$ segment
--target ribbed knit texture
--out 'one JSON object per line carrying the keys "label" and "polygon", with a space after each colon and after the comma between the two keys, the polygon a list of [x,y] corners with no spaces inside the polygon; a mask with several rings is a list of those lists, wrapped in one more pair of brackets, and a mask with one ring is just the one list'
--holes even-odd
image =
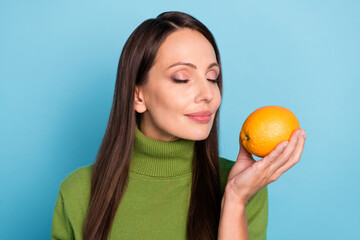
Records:
{"label": "ribbed knit texture", "polygon": [[[194,141],[182,139],[171,142],[158,141],[149,138],[136,128],[135,133],[135,141],[130,164],[129,183],[118,208],[108,239],[145,239],[157,239],[186,240],[186,232],[187,216],[190,198]],[[82,230],[90,198],[91,177],[92,165],[88,165],[80,168],[69,174],[61,183],[57,200],[55,205],[51,235],[51,239],[83,239]],[[250,240],[266,239],[268,208],[267,188],[265,187],[254,195],[249,201],[246,207]],[[222,192],[224,191],[228,174],[234,162],[220,157],[220,179]]]}
{"label": "ribbed knit texture", "polygon": [[193,150],[195,141],[182,139],[175,141],[159,141],[146,137],[136,126],[135,135],[134,150],[132,156],[130,170],[132,172],[144,175],[164,178],[178,176],[192,172],[192,166]]}

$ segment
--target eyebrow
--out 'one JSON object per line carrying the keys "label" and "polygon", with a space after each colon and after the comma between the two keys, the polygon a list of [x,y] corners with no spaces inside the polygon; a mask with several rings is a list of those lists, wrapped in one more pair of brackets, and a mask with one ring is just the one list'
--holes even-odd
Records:
{"label": "eyebrow", "polygon": [[[181,62],[177,62],[179,63],[172,64],[172,65],[168,67],[168,69],[175,66],[182,65],[186,65],[192,68],[197,69],[196,65],[195,65],[191,63]],[[220,64],[216,63],[212,63],[208,66],[208,70],[209,69],[214,66],[220,67],[218,68],[221,69],[221,68]]]}

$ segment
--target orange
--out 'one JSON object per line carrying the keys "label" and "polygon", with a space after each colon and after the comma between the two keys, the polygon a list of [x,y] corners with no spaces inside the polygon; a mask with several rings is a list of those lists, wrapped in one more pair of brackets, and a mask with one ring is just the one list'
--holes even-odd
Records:
{"label": "orange", "polygon": [[257,109],[248,116],[243,125],[240,134],[240,139],[248,152],[259,157],[264,157],[272,151],[281,141],[289,141],[293,131],[300,128],[299,122],[295,115],[287,108],[279,106],[265,106]]}

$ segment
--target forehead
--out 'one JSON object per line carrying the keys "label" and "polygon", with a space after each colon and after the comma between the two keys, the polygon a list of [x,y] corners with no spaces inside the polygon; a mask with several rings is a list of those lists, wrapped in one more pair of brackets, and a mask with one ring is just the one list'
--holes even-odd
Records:
{"label": "forehead", "polygon": [[155,64],[162,68],[168,67],[172,64],[178,62],[190,62],[196,65],[204,66],[208,66],[209,62],[217,62],[215,52],[211,44],[202,34],[197,31],[190,29],[185,28],[185,29],[178,30],[170,34],[165,40],[160,47],[157,53],[155,60]]}

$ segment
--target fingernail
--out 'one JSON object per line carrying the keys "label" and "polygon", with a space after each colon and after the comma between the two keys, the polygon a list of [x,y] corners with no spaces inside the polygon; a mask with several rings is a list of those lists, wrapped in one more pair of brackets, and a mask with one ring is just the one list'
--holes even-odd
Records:
{"label": "fingernail", "polygon": [[288,142],[286,142],[283,144],[283,148],[285,148],[288,144]]}
{"label": "fingernail", "polygon": [[296,135],[298,139],[301,135],[302,133],[302,130],[298,131]]}
{"label": "fingernail", "polygon": [[306,138],[306,132],[303,133],[304,138]]}

